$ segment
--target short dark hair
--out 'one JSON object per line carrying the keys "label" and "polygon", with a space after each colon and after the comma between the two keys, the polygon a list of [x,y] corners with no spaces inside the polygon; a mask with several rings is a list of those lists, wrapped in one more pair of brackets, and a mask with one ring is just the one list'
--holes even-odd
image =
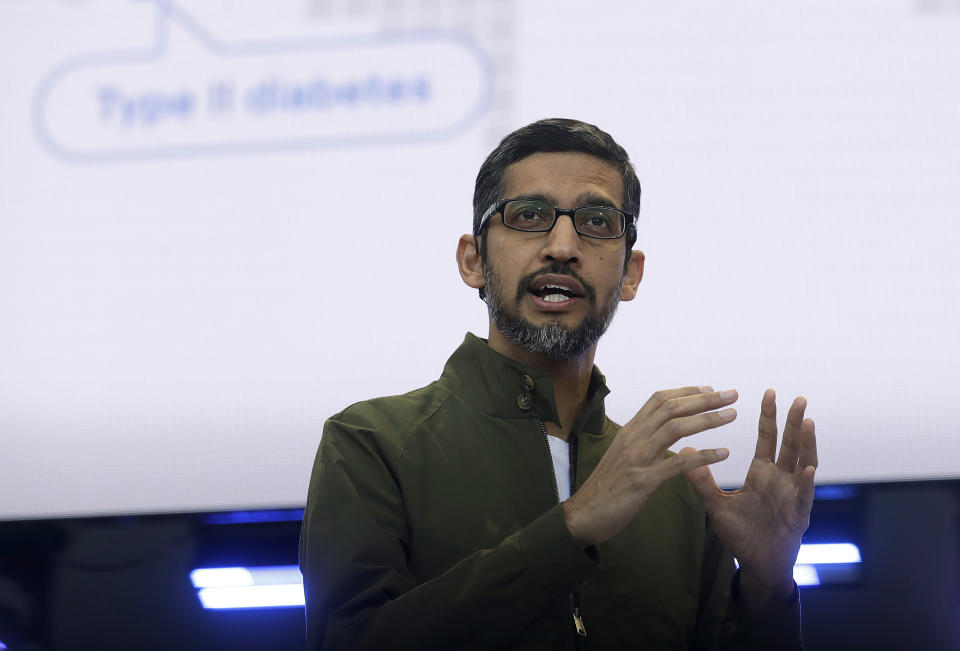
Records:
{"label": "short dark hair", "polygon": [[[640,207],[641,186],[627,152],[608,134],[594,125],[572,119],[552,118],[538,121],[523,127],[507,135],[489,155],[481,166],[476,180],[473,201],[473,233],[480,237],[478,231],[484,212],[494,203],[503,198],[505,174],[508,166],[536,153],[547,152],[580,152],[589,154],[610,163],[622,173],[623,186],[622,209],[632,215],[637,215]],[[627,255],[638,237],[635,228],[631,223],[625,236]],[[485,245],[480,254],[485,261]]]}

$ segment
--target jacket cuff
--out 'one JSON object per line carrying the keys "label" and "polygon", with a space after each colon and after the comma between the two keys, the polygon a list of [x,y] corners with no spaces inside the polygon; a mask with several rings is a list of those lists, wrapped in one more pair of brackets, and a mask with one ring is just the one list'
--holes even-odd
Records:
{"label": "jacket cuff", "polygon": [[557,504],[516,534],[518,547],[527,565],[531,580],[546,592],[568,591],[592,574],[602,570],[596,550],[593,546],[585,548],[572,537],[565,523],[561,504]]}
{"label": "jacket cuff", "polygon": [[739,595],[739,570],[733,578],[726,616],[723,622],[721,633],[723,649],[772,649],[788,651],[802,649],[801,622],[801,611],[798,586],[794,583],[792,599],[782,610],[772,613],[757,613],[748,611],[742,607]]}

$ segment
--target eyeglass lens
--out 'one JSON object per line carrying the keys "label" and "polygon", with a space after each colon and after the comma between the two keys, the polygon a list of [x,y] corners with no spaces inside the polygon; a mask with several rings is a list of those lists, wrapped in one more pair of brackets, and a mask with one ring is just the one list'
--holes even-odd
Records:
{"label": "eyeglass lens", "polygon": [[[553,226],[557,218],[555,206],[537,201],[517,200],[507,202],[503,207],[502,214],[505,225],[516,230],[536,232],[549,231]],[[586,206],[579,208],[574,212],[573,219],[576,231],[584,236],[599,238],[617,238],[624,232],[624,215],[612,208]]]}

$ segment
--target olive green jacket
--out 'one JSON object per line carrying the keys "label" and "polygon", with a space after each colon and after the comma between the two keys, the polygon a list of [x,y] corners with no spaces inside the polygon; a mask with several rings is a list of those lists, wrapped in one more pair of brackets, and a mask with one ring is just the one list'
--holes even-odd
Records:
{"label": "olive green jacket", "polygon": [[[563,521],[543,421],[558,422],[551,375],[525,367],[489,348],[484,341],[468,333],[436,382],[410,393],[358,403],[327,420],[311,478],[300,543],[300,564],[305,584],[308,649],[613,649],[800,649],[800,601],[777,615],[760,616],[744,613],[730,596],[735,570],[731,555],[722,547],[692,486],[681,476],[667,481],[651,496],[628,526],[606,543],[585,549],[573,540]],[[574,487],[591,473],[619,429],[604,413],[605,383],[595,368],[588,398],[570,439]],[[571,608],[577,594],[586,637],[576,634]]]}

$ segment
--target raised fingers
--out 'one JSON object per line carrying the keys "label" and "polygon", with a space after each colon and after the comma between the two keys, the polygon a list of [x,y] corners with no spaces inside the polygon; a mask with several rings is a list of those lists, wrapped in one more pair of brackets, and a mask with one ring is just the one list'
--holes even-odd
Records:
{"label": "raised fingers", "polygon": [[648,419],[659,409],[670,400],[683,397],[699,395],[713,391],[712,387],[703,386],[703,387],[691,386],[666,390],[661,390],[654,393],[641,408],[630,422],[637,422],[642,423]]}
{"label": "raised fingers", "polygon": [[799,463],[801,470],[811,466],[817,469],[818,463],[815,430],[815,422],[811,419],[807,419],[802,422],[800,437],[801,443],[799,455]]}
{"label": "raised fingers", "polygon": [[783,432],[782,441],[777,461],[777,465],[787,472],[792,473],[796,469],[801,449],[801,430],[803,422],[803,418],[807,403],[805,397],[799,397],[794,400],[789,410]]}
{"label": "raised fingers", "polygon": [[808,467],[803,467],[798,474],[798,498],[796,504],[797,513],[801,520],[805,524],[809,522],[809,517],[815,495],[815,470]]}
{"label": "raised fingers", "polygon": [[689,416],[680,416],[669,419],[651,435],[649,448],[651,456],[660,454],[683,437],[721,426],[731,422],[736,418],[736,409],[729,408],[718,411],[712,411],[705,413],[699,413]]}
{"label": "raised fingers", "polygon": [[758,428],[758,438],[755,453],[755,459],[773,462],[776,451],[777,434],[776,413],[776,395],[774,389],[767,389],[763,396],[761,404],[761,413]]}
{"label": "raised fingers", "polygon": [[716,484],[707,466],[727,458],[729,451],[725,448],[697,450],[691,447],[686,447],[679,454],[670,456],[662,460],[657,466],[662,481],[681,473],[687,473],[689,477],[695,477],[700,489],[706,490],[711,485],[716,489]]}
{"label": "raised fingers", "polygon": [[738,394],[736,390],[732,389],[720,392],[707,391],[693,395],[672,397],[662,402],[659,406],[649,417],[649,427],[651,432],[655,431],[673,419],[698,414],[730,405],[737,400]]}

